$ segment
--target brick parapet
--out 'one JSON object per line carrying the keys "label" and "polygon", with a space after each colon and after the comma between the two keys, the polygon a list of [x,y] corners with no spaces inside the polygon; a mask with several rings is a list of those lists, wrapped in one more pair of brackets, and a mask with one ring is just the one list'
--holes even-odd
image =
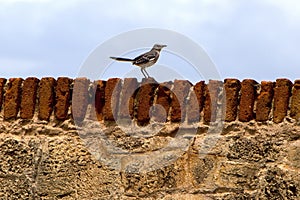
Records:
{"label": "brick parapet", "polygon": [[287,79],[278,79],[274,81],[263,81],[259,83],[251,79],[240,80],[231,78],[220,81],[212,80],[207,83],[200,81],[194,85],[184,79],[161,83],[157,83],[154,79],[145,79],[140,83],[134,78],[121,79],[117,78],[106,80],[91,81],[86,78],[79,78],[73,79],[66,77],[60,77],[56,79],[49,77],[39,79],[32,76],[24,80],[20,78],[0,79],[0,106],[1,120],[9,120],[19,118],[29,120],[36,118],[47,121],[54,119],[62,121],[72,118],[79,122],[84,120],[88,114],[88,108],[92,106],[93,115],[100,121],[115,121],[117,117],[136,121],[141,125],[146,125],[151,121],[164,122],[168,121],[172,123],[186,121],[190,123],[199,122],[209,123],[218,120],[219,114],[218,109],[222,108],[222,120],[229,122],[237,120],[243,122],[254,120],[260,122],[272,121],[280,124],[285,118],[300,119],[300,80],[291,81]]}

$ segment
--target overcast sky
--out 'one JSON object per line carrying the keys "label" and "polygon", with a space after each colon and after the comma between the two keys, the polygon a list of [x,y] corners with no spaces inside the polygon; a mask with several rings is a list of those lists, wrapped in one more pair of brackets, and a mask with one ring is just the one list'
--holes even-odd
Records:
{"label": "overcast sky", "polygon": [[300,2],[296,0],[159,0],[144,1],[138,0],[66,0],[62,1],[54,0],[0,0],[0,77],[22,77],[35,76],[39,77],[50,76],[57,77],[61,76],[76,77],[82,64],[94,49],[109,39],[121,33],[142,28],[156,28],[173,30],[188,37],[203,47],[215,64],[222,78],[235,77],[240,79],[247,78],[252,78],[258,81],[265,80],[274,80],[280,77],[285,77],[294,80],[300,77]]}

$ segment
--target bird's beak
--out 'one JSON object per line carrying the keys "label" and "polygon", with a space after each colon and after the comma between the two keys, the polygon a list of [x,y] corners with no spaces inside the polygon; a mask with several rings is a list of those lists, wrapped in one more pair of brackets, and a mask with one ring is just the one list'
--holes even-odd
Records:
{"label": "bird's beak", "polygon": [[167,45],[160,45],[163,47],[167,47]]}

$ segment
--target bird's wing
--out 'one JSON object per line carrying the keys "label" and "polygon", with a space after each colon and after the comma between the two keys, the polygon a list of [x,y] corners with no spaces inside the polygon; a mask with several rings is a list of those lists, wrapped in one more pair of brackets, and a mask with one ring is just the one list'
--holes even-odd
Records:
{"label": "bird's wing", "polygon": [[158,53],[155,51],[150,51],[135,58],[133,64],[136,65],[141,65],[149,62],[156,59],[158,57]]}

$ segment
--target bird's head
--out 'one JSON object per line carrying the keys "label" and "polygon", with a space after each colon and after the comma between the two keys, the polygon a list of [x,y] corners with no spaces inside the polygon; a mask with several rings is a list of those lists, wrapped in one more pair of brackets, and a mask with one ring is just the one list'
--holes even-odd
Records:
{"label": "bird's head", "polygon": [[160,51],[162,48],[167,47],[167,45],[157,44],[155,44],[152,49]]}

